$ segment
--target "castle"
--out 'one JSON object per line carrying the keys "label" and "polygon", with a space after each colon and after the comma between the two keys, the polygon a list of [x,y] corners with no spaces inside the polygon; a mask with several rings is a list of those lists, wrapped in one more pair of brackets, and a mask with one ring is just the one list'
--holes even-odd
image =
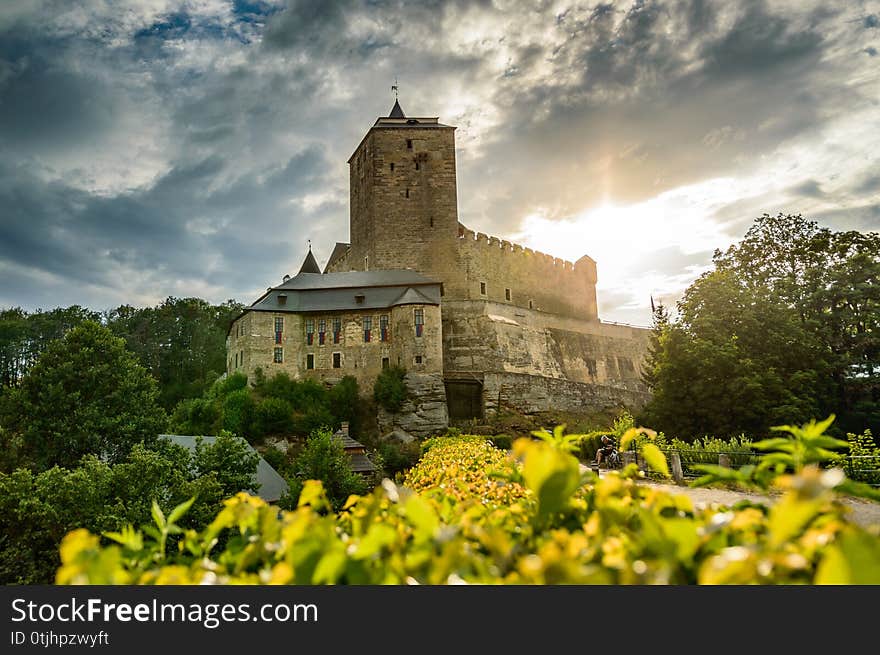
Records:
{"label": "castle", "polygon": [[508,409],[531,413],[553,409],[576,412],[616,406],[639,408],[649,397],[640,376],[650,330],[601,322],[596,308],[596,262],[586,255],[573,263],[468,229],[458,221],[454,128],[440,123],[438,118],[406,117],[397,100],[388,116],[377,119],[350,157],[350,243],[337,242],[322,272],[310,250],[298,274],[271,288],[231,324],[227,342],[228,372],[285,371],[295,378],[310,376],[332,383],[345,375],[354,375],[366,390],[384,366],[405,366],[411,392],[402,426],[415,434],[427,434],[448,420],[480,417]]}

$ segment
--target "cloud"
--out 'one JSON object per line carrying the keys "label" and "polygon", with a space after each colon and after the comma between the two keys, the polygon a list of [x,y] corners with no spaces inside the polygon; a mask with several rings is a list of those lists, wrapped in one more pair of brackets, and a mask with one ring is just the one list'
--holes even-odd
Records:
{"label": "cloud", "polygon": [[[708,240],[736,239],[763,212],[808,209],[833,225],[871,225],[876,193],[874,143],[863,127],[877,122],[877,85],[871,73],[872,37],[877,15],[824,3],[700,0],[647,0],[583,4],[388,0],[326,2],[215,0],[132,0],[123,7],[101,1],[37,0],[0,3],[0,208],[0,263],[19,292],[6,291],[0,303],[50,303],[56,288],[56,304],[160,299],[169,294],[248,300],[300,265],[309,238],[322,264],[335,242],[348,240],[348,157],[374,120],[394,101],[389,87],[398,76],[402,106],[411,115],[438,116],[456,130],[459,214],[462,222],[483,232],[538,238],[527,229],[531,217],[540,216],[550,251],[600,254],[604,316],[640,317],[648,288],[678,294],[707,259]],[[593,248],[630,237],[586,217],[603,205],[635,208],[623,223],[638,234],[660,234],[664,223],[681,232],[681,244],[639,241],[640,252],[624,270]]]}

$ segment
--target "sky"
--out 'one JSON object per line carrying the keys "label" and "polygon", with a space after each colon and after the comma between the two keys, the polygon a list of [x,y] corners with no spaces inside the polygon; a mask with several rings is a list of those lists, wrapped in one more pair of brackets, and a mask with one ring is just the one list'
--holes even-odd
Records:
{"label": "sky", "polygon": [[810,1],[647,0],[604,3],[480,1],[298,2],[294,0],[3,0],[0,4],[0,307],[48,308],[78,304],[102,311],[122,304],[153,305],[170,296],[250,303],[286,274],[296,274],[310,244],[322,267],[336,241],[348,241],[348,158],[375,119],[391,111],[395,78],[403,111],[412,116],[435,116],[456,130],[459,220],[468,227],[573,261],[587,253],[597,261],[599,312],[602,320],[650,325],[650,298],[672,306],[691,282],[711,266],[712,252],[736,242],[762,213],[800,214],[835,230],[878,231],[880,215],[880,0]]}

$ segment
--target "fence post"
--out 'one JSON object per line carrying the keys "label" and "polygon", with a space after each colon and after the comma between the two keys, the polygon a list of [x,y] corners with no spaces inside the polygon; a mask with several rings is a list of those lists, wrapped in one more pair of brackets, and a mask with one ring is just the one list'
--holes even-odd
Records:
{"label": "fence post", "polygon": [[673,479],[677,485],[681,485],[683,482],[683,473],[681,463],[680,453],[676,451],[669,452],[669,457]]}
{"label": "fence post", "polygon": [[719,466],[730,468],[731,466],[730,456],[725,453],[719,453]]}

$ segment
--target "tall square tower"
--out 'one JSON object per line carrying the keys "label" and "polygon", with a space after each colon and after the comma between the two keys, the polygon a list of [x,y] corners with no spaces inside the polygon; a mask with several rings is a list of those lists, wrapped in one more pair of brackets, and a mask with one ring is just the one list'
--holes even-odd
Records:
{"label": "tall square tower", "polygon": [[350,172],[350,251],[347,265],[354,270],[411,269],[442,281],[455,271],[458,233],[458,224],[454,127],[440,124],[438,118],[406,117],[397,100],[388,117],[379,118],[362,140],[349,160]]}

